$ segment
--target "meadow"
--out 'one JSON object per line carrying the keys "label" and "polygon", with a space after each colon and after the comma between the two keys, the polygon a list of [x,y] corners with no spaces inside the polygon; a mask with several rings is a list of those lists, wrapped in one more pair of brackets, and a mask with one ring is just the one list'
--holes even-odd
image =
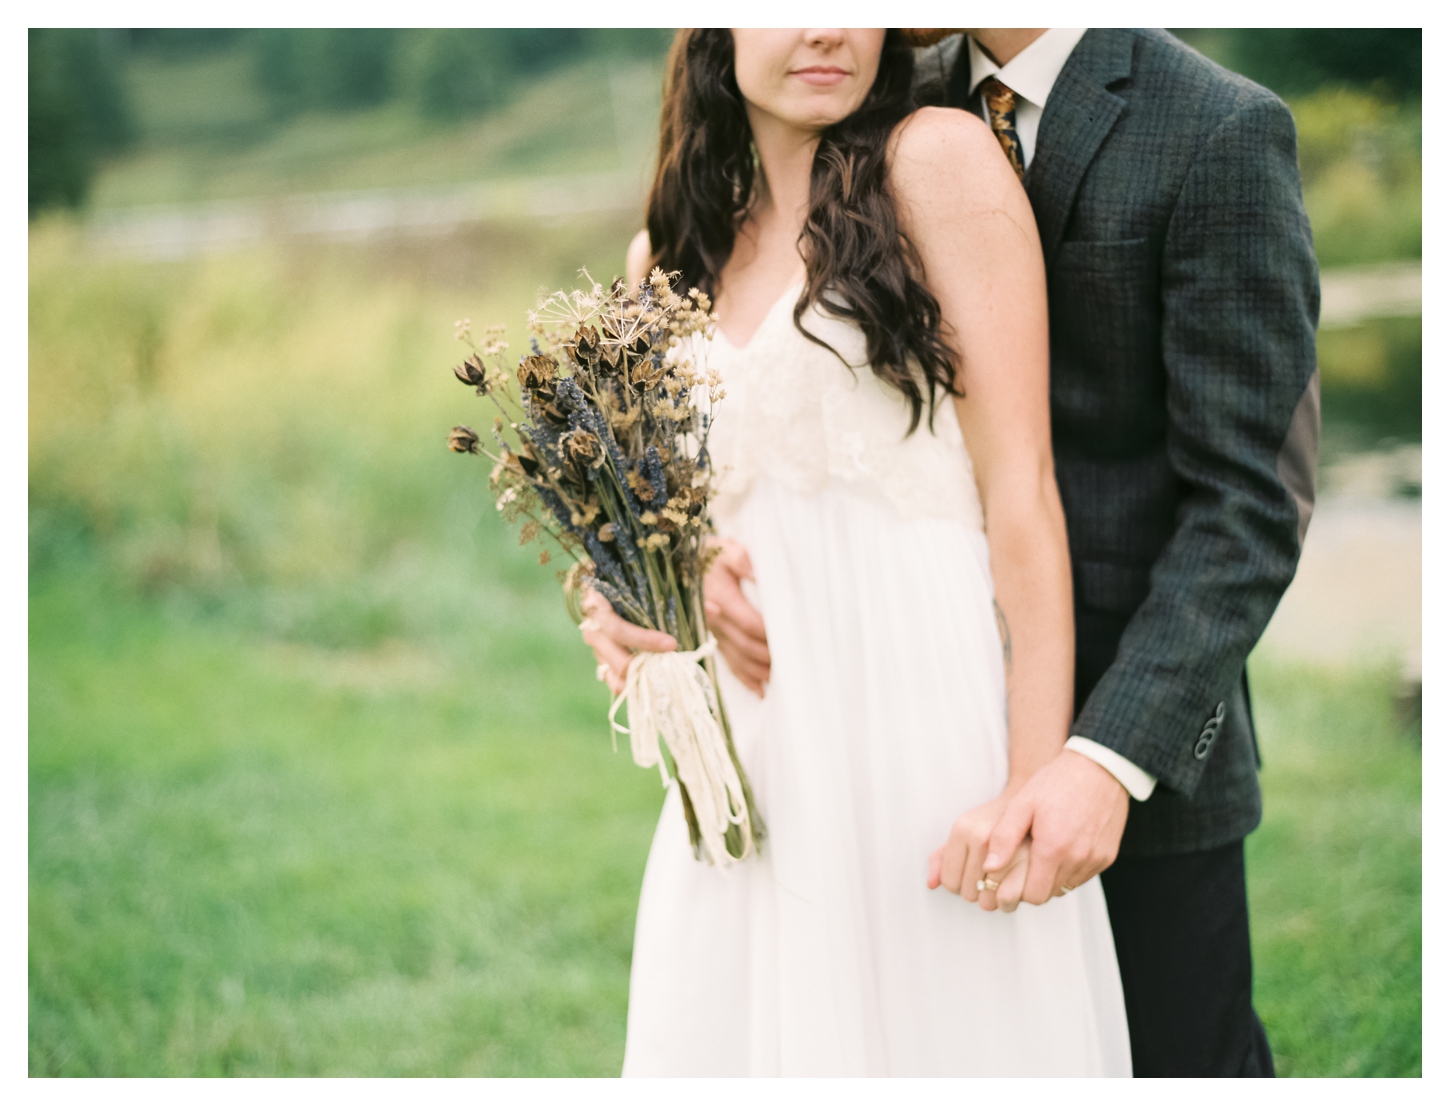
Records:
{"label": "meadow", "polygon": [[[507,323],[516,337],[537,288],[570,284],[581,261],[603,279],[617,272],[631,225],[580,221],[363,247],[275,245],[242,254],[159,264],[96,259],[67,220],[32,227],[30,268],[30,1070],[32,1075],[613,1075],[621,1062],[634,904],[660,799],[657,777],[610,750],[604,692],[564,610],[554,576],[508,534],[488,502],[485,466],[443,447],[453,423],[486,421],[481,403],[452,379],[454,319]],[[1418,725],[1395,713],[1393,671],[1304,670],[1256,656],[1251,670],[1265,762],[1266,822],[1248,842],[1259,1005],[1284,1075],[1417,1075],[1420,1071],[1420,770]]]}
{"label": "meadow", "polygon": [[[616,1075],[621,1062],[635,901],[661,798],[657,777],[610,748],[606,698],[549,569],[516,543],[491,506],[483,463],[446,452],[449,427],[488,424],[490,410],[452,378],[454,319],[507,323],[517,344],[536,292],[618,274],[638,214],[621,212],[349,245],[283,240],[224,255],[149,264],[95,253],[75,216],[31,222],[29,308],[29,1070],[31,1075]],[[1421,1073],[1420,720],[1400,707],[1397,666],[1371,658],[1353,669],[1312,668],[1260,653],[1249,665],[1264,764],[1265,822],[1247,841],[1258,1004],[1283,1076],[1415,1076]],[[656,121],[662,56],[602,49],[519,80],[487,113],[451,120],[424,116],[404,94],[377,104],[279,114],[243,41],[205,52],[134,51],[119,71],[135,124],[134,142],[102,163],[90,194],[92,215],[312,193],[645,172]],[[1325,267],[1420,257],[1420,101],[1329,85],[1293,98],[1307,206]],[[1420,319],[1368,319],[1319,336],[1328,455],[1420,441]]]}

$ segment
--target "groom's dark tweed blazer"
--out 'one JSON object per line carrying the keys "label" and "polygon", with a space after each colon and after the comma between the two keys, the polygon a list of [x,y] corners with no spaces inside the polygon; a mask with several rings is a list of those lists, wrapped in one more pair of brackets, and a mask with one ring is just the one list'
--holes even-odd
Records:
{"label": "groom's dark tweed blazer", "polygon": [[[1076,721],[1072,731],[1117,751],[1160,781],[1147,803],[1133,803],[1120,851],[1141,856],[1192,852],[1240,840],[1259,823],[1261,808],[1245,663],[1295,571],[1312,504],[1320,409],[1314,336],[1319,307],[1318,273],[1299,183],[1294,126],[1288,109],[1272,93],[1219,67],[1161,30],[1089,30],[1070,56],[1044,108],[1034,156],[1023,180],[1039,224],[1050,292],[1052,440],[1071,547],[1077,624]],[[946,102],[975,111],[962,48],[947,73]]]}

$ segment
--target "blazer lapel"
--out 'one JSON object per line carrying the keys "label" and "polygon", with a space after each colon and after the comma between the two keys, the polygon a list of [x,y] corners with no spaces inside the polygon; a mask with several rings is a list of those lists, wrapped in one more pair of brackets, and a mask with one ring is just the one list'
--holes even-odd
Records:
{"label": "blazer lapel", "polygon": [[1041,119],[1033,159],[1023,179],[1038,222],[1045,263],[1051,269],[1083,175],[1127,103],[1105,87],[1131,76],[1133,36],[1129,31],[1113,29],[1089,29],[1070,56],[1050,94]]}

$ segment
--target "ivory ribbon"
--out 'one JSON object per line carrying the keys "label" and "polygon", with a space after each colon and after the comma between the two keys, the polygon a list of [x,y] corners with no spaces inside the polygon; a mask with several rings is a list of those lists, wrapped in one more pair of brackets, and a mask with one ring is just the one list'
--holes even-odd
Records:
{"label": "ivory ribbon", "polygon": [[[698,650],[684,652],[636,654],[627,668],[624,691],[613,702],[608,719],[615,733],[629,734],[634,762],[643,768],[658,766],[664,787],[671,780],[659,747],[659,737],[663,737],[681,783],[687,791],[699,826],[702,847],[709,862],[724,867],[751,856],[755,850],[744,789],[726,743],[712,679],[701,661],[717,652],[717,640],[711,635]],[[731,857],[725,845],[725,833],[731,824],[740,827],[744,848],[741,858]],[[627,705],[629,728],[620,725],[615,717],[623,703]]]}

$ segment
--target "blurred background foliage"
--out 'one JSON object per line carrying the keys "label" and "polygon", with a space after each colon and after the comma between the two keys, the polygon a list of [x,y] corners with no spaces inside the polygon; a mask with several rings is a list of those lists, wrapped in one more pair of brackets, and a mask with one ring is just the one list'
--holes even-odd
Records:
{"label": "blurred background foliage", "polygon": [[[516,342],[538,289],[573,286],[581,265],[607,281],[642,219],[637,194],[413,235],[279,236],[173,255],[104,248],[96,228],[153,209],[170,219],[210,205],[285,201],[299,193],[408,191],[505,179],[536,196],[558,181],[647,178],[668,31],[210,30],[30,31],[29,475],[30,559],[30,1069],[32,1074],[616,1074],[620,1063],[634,903],[659,802],[658,781],[609,749],[603,694],[553,581],[490,509],[484,466],[445,451],[447,428],[486,415],[452,377],[454,319],[507,323]],[[1261,1007],[1284,1074],[1407,1075],[1420,1072],[1419,722],[1397,702],[1397,658],[1373,654],[1350,673],[1254,657],[1268,819],[1249,841]],[[1420,257],[1419,32],[1176,31],[1180,36],[1287,97],[1299,126],[1305,190],[1322,265],[1412,263]],[[1420,318],[1369,314],[1320,333],[1329,455],[1420,443]]]}
{"label": "blurred background foliage", "polygon": [[[120,173],[122,202],[177,202],[216,195],[205,183],[232,176],[235,155],[261,157],[288,146],[289,136],[306,140],[352,116],[343,126],[355,142],[395,146],[439,132],[509,103],[540,78],[568,67],[598,69],[610,61],[660,60],[671,34],[659,29],[558,29],[272,29],[30,30],[30,211],[81,206],[91,197],[90,184],[98,172]],[[125,177],[167,155],[187,161],[186,181],[130,191]],[[103,165],[105,155],[128,150],[139,165]],[[336,158],[353,153],[345,139],[341,149],[334,139],[322,156]],[[283,164],[282,179],[264,182],[277,189],[292,187]],[[234,156],[209,169],[206,162],[220,153]],[[104,206],[111,198],[105,191],[97,200]],[[476,163],[462,175],[477,175]]]}

